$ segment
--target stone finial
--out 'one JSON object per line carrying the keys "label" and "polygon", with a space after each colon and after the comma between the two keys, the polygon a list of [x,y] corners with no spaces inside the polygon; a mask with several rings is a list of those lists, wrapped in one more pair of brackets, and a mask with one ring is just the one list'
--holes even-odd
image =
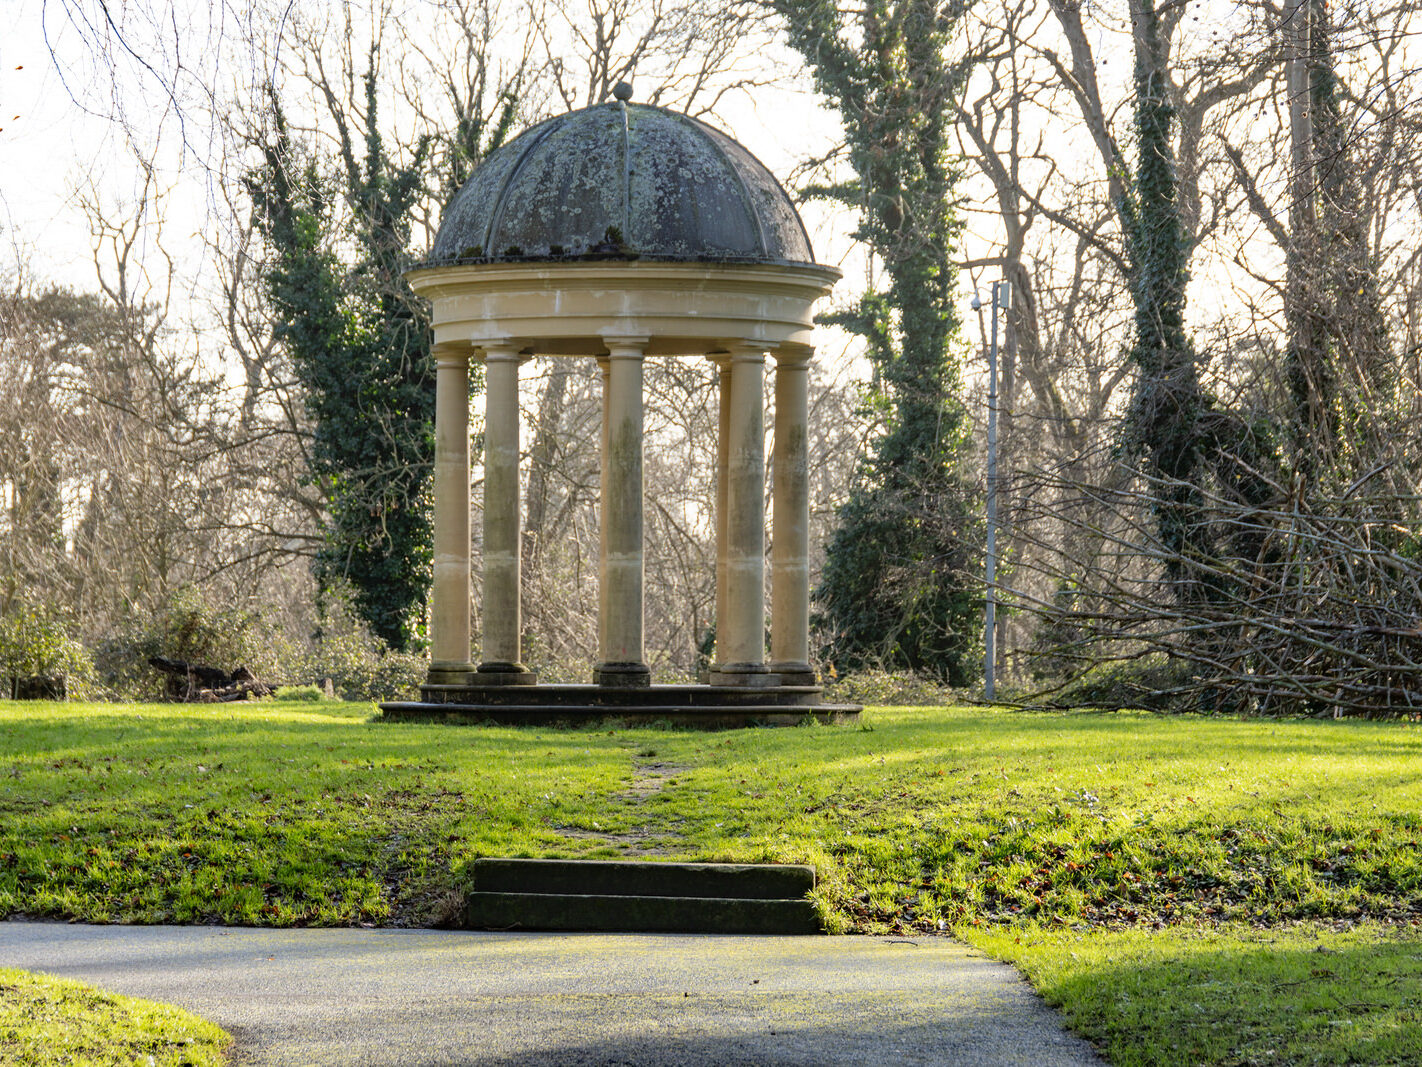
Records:
{"label": "stone finial", "polygon": [[620,81],[613,87],[613,96],[619,101],[624,103],[629,101],[633,94],[633,88],[631,84],[625,81]]}

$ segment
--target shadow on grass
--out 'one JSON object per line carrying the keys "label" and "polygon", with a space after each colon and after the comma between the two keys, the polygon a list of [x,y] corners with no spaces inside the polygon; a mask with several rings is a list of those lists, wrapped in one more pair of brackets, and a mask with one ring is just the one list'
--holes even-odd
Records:
{"label": "shadow on grass", "polygon": [[1142,931],[1102,932],[1081,937],[1023,934],[1021,946],[1007,939],[985,947],[1020,964],[1049,1003],[1060,1006],[1075,1029],[1104,1048],[1115,1067],[1188,1065],[1301,1064],[1416,1064],[1422,1061],[1422,939],[1377,928],[1342,933],[1289,929],[1205,935]]}
{"label": "shadow on grass", "polygon": [[[1243,722],[1121,714],[1057,715],[951,710],[876,710],[869,729],[822,727],[705,732],[654,728],[488,727],[370,722],[370,706],[0,704],[0,912],[124,922],[223,922],[266,925],[431,924],[450,911],[475,856],[604,856],[657,839],[664,858],[814,863],[821,872],[825,905],[862,931],[1037,915],[1094,922],[1201,916],[1270,920],[1338,915],[1396,916],[1414,908],[1422,878],[1416,843],[1422,787],[1415,778],[1417,730],[1393,724]],[[641,758],[672,768],[651,797],[628,790]]]}

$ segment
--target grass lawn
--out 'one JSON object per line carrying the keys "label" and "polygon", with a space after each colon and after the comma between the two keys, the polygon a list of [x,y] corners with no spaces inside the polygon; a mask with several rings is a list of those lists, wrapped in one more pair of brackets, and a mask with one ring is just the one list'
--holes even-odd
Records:
{"label": "grass lawn", "polygon": [[[0,703],[0,913],[102,921],[430,925],[452,916],[471,861],[480,854],[812,862],[821,874],[817,898],[831,930],[912,934],[950,930],[1017,964],[1119,1063],[1419,1063],[1418,981],[1402,980],[1420,953],[1409,932],[1422,917],[1422,727],[1401,723],[1250,721],[1123,714],[1035,714],[972,709],[873,709],[864,728],[811,727],[709,734],[655,729],[528,730],[370,723],[368,706],[326,705],[122,706]],[[1330,1016],[1314,1012],[1311,998],[1343,972],[1308,955],[1322,944],[1328,962],[1345,960],[1399,995],[1356,998]],[[1194,1044],[1178,995],[1185,982],[1199,988],[1195,1025],[1217,1031],[1215,1044]],[[1225,1009],[1239,1001],[1258,1008],[1263,1021]],[[1337,988],[1372,988],[1350,971]]]}
{"label": "grass lawn", "polygon": [[81,1067],[103,1067],[136,1064],[202,1066],[226,1063],[223,1053],[231,1038],[217,1026],[174,1007],[108,993],[71,981],[0,968],[0,1063],[19,1066],[65,1063]]}
{"label": "grass lawn", "polygon": [[1117,1067],[1214,1064],[1229,1065],[1377,1064],[1408,1065],[1422,1064],[1422,940],[1368,923],[1342,932],[1304,926],[1258,929],[1231,927],[1215,930],[1101,930],[1086,932],[1033,929],[973,931],[966,937],[989,954],[1014,962],[1049,1002],[1061,1008],[1074,1029],[1096,1043]]}

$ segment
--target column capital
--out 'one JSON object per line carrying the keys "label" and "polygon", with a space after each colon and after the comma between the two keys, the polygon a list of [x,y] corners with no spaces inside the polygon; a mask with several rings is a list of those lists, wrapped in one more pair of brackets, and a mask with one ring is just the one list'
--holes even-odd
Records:
{"label": "column capital", "polygon": [[814,356],[813,349],[805,348],[786,348],[772,353],[775,360],[777,369],[796,370],[808,368]]}
{"label": "column capital", "polygon": [[503,361],[522,362],[524,358],[520,355],[519,346],[512,340],[503,341],[486,342],[477,348],[481,358],[485,363]]}
{"label": "column capital", "polygon": [[431,353],[437,368],[467,369],[470,361],[471,350],[466,346],[454,344],[436,345]]}
{"label": "column capital", "polygon": [[635,358],[640,359],[644,357],[646,348],[650,341],[650,336],[641,336],[610,335],[602,337],[603,342],[609,350],[608,356],[599,358]]}
{"label": "column capital", "polygon": [[731,345],[725,355],[732,363],[747,362],[756,362],[763,363],[768,354],[773,354],[778,346],[772,342],[746,340]]}

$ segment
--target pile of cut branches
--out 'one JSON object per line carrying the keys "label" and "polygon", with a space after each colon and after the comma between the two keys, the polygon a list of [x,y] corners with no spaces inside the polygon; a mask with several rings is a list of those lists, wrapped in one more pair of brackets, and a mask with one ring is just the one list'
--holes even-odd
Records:
{"label": "pile of cut branches", "polygon": [[1422,501],[1389,488],[1370,494],[1362,483],[1324,494],[1280,485],[1267,506],[1248,506],[1226,492],[1192,488],[1200,502],[1191,519],[1201,528],[1185,542],[1210,548],[1188,556],[1169,550],[1158,535],[1152,503],[1168,497],[1173,486],[1133,473],[1095,486],[1039,478],[1031,492],[1019,492],[1018,536],[1034,545],[1012,580],[1019,606],[1039,616],[1037,652],[1046,674],[1075,679],[1106,662],[1168,658],[1180,667],[1154,695],[1172,706],[1206,710],[1380,718],[1422,716]]}
{"label": "pile of cut branches", "polygon": [[169,699],[179,702],[200,703],[229,702],[273,695],[276,687],[260,681],[246,666],[240,666],[230,673],[221,669],[158,656],[148,659],[149,666],[167,675],[165,688]]}

